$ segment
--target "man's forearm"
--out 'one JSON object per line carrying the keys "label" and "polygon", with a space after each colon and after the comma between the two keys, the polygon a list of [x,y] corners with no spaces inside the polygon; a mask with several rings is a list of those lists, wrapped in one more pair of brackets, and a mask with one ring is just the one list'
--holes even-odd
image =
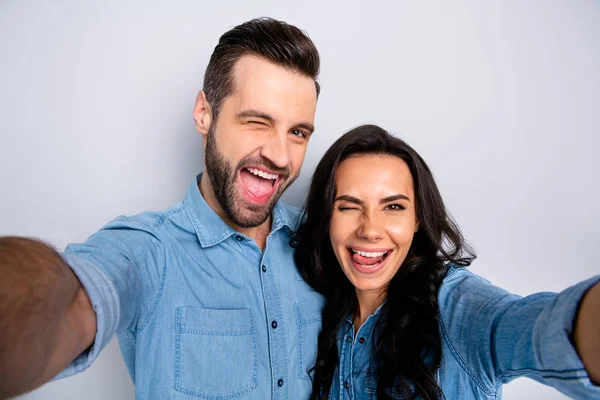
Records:
{"label": "man's forearm", "polygon": [[12,237],[0,237],[0,316],[0,398],[4,398],[31,390],[52,378],[53,370],[48,366],[68,362],[61,359],[68,356],[63,349],[66,335],[74,335],[72,340],[77,340],[77,331],[69,332],[68,311],[73,308],[81,287],[76,277],[57,252],[41,242],[29,239]]}
{"label": "man's forearm", "polygon": [[596,384],[600,384],[600,283],[598,283],[587,292],[582,301],[579,310],[574,331],[574,335],[575,345],[579,355],[583,362],[590,377]]}

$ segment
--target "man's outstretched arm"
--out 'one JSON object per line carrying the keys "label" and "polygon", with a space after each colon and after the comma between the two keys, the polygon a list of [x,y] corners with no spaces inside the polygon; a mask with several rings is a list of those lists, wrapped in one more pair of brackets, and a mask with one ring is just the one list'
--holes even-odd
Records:
{"label": "man's outstretched arm", "polygon": [[36,240],[16,237],[0,237],[0,399],[11,397],[35,389],[50,380],[69,365],[73,360],[93,343],[96,332],[96,315],[85,291],[74,273],[54,249]]}

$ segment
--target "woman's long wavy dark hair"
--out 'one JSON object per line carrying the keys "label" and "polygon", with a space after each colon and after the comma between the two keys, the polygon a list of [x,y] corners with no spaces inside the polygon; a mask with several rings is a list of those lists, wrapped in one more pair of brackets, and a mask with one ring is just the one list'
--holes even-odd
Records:
{"label": "woman's long wavy dark hair", "polygon": [[356,311],[358,303],[354,287],[344,274],[334,254],[329,237],[329,228],[334,205],[336,171],[341,162],[351,156],[366,154],[383,154],[399,157],[408,165],[413,179],[417,218],[420,224],[404,262],[389,284],[385,302],[381,308],[373,338],[375,368],[377,373],[377,397],[385,400],[396,394],[408,399],[437,399],[443,396],[434,376],[441,362],[441,341],[438,322],[438,291],[447,269],[446,264],[453,263],[459,266],[468,266],[476,255],[465,242],[458,227],[447,212],[431,171],[418,153],[402,140],[393,136],[378,126],[365,125],[356,128],[345,134],[328,149],[315,170],[303,214],[303,222],[293,237],[292,244],[296,249],[295,260],[301,275],[317,291],[327,297],[322,316],[322,330],[319,336],[317,360],[314,369],[312,399],[326,399],[330,391],[338,359],[337,336],[342,322]]}

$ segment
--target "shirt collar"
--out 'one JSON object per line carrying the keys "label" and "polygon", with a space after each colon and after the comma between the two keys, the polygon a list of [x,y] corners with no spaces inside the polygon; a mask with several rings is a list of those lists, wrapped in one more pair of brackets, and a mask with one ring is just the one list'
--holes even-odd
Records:
{"label": "shirt collar", "polygon": [[[366,324],[369,319],[377,318],[377,317],[381,310],[383,306],[386,302],[388,300],[385,300],[374,312],[374,313],[369,316],[365,321],[364,324]],[[349,315],[346,319],[346,321],[353,325],[353,320],[352,315]]]}
{"label": "shirt collar", "polygon": [[[232,229],[208,204],[200,192],[199,185],[202,174],[198,174],[190,185],[184,200],[184,206],[200,242],[202,247],[209,247],[220,243],[233,235],[246,236]],[[288,233],[294,230],[297,222],[293,213],[289,211],[285,205],[279,200],[275,206],[272,213],[272,224],[271,233],[275,232],[285,227],[287,228]]]}

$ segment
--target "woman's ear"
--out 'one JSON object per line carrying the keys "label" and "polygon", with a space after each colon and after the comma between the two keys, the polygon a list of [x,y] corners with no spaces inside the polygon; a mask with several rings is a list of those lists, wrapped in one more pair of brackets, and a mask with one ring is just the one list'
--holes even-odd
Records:
{"label": "woman's ear", "polygon": [[416,233],[416,231],[417,233],[420,227],[420,222],[418,221],[416,221],[415,226],[414,232]]}
{"label": "woman's ear", "polygon": [[212,120],[212,114],[210,105],[206,98],[204,91],[200,91],[197,95],[193,111],[194,122],[196,127],[197,131],[203,135],[207,135],[209,131]]}

